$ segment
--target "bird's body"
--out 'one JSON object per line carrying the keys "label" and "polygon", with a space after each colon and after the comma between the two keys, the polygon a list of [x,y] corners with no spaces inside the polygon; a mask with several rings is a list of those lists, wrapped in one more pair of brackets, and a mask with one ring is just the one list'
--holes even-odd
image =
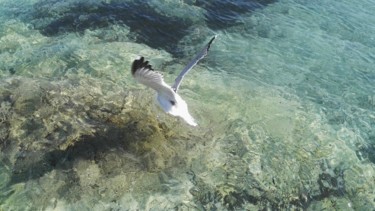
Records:
{"label": "bird's body", "polygon": [[139,59],[134,60],[132,67],[132,74],[135,79],[139,82],[153,89],[157,92],[157,100],[160,106],[165,112],[175,116],[181,117],[183,119],[189,124],[193,126],[198,126],[194,119],[189,113],[187,103],[181,98],[177,92],[181,82],[186,73],[194,67],[200,59],[202,59],[207,53],[209,49],[211,44],[216,37],[215,35],[200,53],[188,64],[176,79],[174,84],[172,87],[165,83],[161,74],[157,72],[153,71],[152,66],[148,64],[148,61],[145,61],[143,56]]}
{"label": "bird's body", "polygon": [[197,124],[194,119],[190,114],[188,110],[187,103],[176,93],[169,87],[171,89],[167,92],[158,92],[157,95],[157,99],[161,108],[167,113],[168,113],[174,116],[178,116],[182,118],[189,124],[193,126],[197,126]]}

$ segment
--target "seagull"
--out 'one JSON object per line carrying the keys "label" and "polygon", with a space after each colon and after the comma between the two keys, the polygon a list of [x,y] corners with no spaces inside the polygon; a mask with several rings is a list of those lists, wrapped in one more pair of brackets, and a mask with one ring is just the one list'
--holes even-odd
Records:
{"label": "seagull", "polygon": [[155,90],[157,93],[157,100],[160,106],[165,112],[174,116],[181,117],[187,123],[192,126],[197,126],[197,124],[193,117],[189,113],[187,104],[181,97],[177,92],[184,77],[198,62],[206,56],[209,50],[212,43],[216,39],[217,35],[215,35],[205,46],[188,64],[181,72],[175,80],[174,84],[171,86],[165,83],[162,74],[154,70],[147,60],[142,57],[133,61],[131,71],[134,78],[140,83]]}

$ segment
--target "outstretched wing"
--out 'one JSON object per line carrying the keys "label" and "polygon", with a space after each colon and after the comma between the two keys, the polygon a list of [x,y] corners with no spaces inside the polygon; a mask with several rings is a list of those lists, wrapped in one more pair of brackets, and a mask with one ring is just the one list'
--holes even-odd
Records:
{"label": "outstretched wing", "polygon": [[139,58],[141,59],[137,59],[133,61],[132,67],[131,71],[134,78],[139,82],[159,92],[166,89],[170,89],[169,85],[168,85],[164,82],[162,74],[153,70],[152,66],[148,63],[150,62],[144,60],[144,57]]}
{"label": "outstretched wing", "polygon": [[190,70],[203,58],[206,56],[209,50],[212,43],[217,36],[216,34],[209,42],[194,58],[194,59],[189,62],[187,66],[186,66],[175,80],[175,82],[172,88],[177,94],[177,91],[180,85],[183,78],[187,73]]}

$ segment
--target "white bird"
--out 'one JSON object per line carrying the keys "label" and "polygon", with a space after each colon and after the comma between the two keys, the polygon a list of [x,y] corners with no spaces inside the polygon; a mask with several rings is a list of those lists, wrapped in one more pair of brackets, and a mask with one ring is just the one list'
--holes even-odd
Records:
{"label": "white bird", "polygon": [[189,63],[182,71],[175,80],[175,82],[172,87],[165,83],[162,74],[153,70],[152,66],[142,57],[133,61],[132,67],[131,71],[134,78],[139,82],[153,89],[157,92],[157,100],[161,108],[167,113],[171,114],[171,115],[180,117],[185,120],[188,124],[193,126],[197,126],[197,124],[193,117],[190,114],[188,110],[187,104],[180,96],[177,92],[183,78],[189,70],[191,70],[200,60],[206,56],[211,45],[214,40],[217,36],[216,34],[208,43]]}

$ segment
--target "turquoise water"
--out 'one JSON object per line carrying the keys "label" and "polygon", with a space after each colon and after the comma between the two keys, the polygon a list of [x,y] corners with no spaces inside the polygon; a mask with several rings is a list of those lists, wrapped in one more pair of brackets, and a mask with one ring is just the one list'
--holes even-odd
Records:
{"label": "turquoise water", "polygon": [[[374,0],[313,1],[293,0],[265,1],[217,1],[210,3],[203,1],[110,1],[0,0],[0,210],[259,210],[264,209],[279,210],[374,210],[375,204],[375,53]],[[184,66],[206,43],[214,34],[219,34],[209,53],[185,78],[179,92],[189,105],[189,111],[199,124],[198,128],[191,127],[179,119],[165,114],[155,105],[153,91],[135,82],[130,73],[131,62],[139,55],[149,59],[154,68],[163,73],[166,81],[172,83]]]}

